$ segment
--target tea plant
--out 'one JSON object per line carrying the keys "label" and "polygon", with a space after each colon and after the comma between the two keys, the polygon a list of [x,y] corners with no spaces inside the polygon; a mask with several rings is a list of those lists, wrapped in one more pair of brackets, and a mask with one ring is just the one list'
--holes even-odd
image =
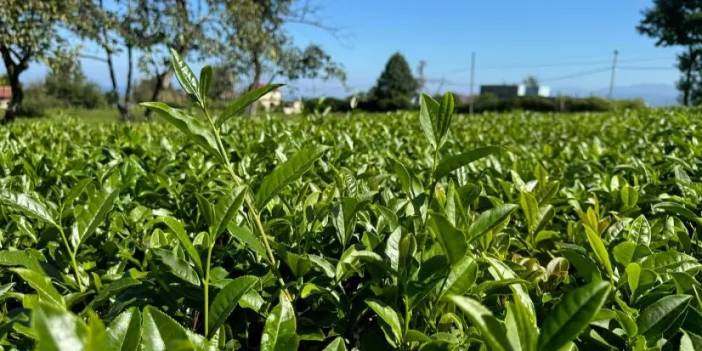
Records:
{"label": "tea plant", "polygon": [[603,115],[492,114],[473,118],[454,116],[450,93],[437,100],[422,94],[419,114],[333,116],[320,114],[297,118],[235,119],[252,102],[279,86],[267,86],[243,95],[222,111],[212,111],[206,98],[213,70],[205,66],[198,76],[174,53],[174,71],[183,89],[192,97],[193,107],[181,109],[156,102],[147,103],[167,124],[91,125],[76,121],[39,121],[0,128],[0,349],[79,350],[213,350],[217,349],[300,350],[551,350],[566,349],[693,350],[702,348],[699,263],[701,121],[699,113],[683,110],[656,110]]}

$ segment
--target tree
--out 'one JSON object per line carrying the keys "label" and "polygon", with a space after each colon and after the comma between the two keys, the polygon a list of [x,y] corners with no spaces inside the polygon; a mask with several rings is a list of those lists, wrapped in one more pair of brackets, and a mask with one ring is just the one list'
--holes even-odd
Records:
{"label": "tree", "polygon": [[377,109],[385,111],[386,110],[406,109],[411,106],[413,97],[416,95],[419,85],[416,79],[412,75],[409,65],[403,55],[398,52],[392,55],[388,61],[376,84],[372,89],[370,93],[370,97]]}
{"label": "tree", "polygon": [[58,31],[59,25],[64,24],[76,8],[77,2],[66,0],[0,0],[0,51],[11,89],[12,97],[4,116],[3,122],[12,121],[20,111],[23,98],[22,86],[20,80],[20,75],[28,69],[30,62],[45,58],[49,55],[52,49],[61,46],[62,40]]}
{"label": "tree", "polygon": [[[51,69],[44,81],[42,88],[47,96],[53,97],[64,106],[71,107],[96,108],[105,105],[105,95],[94,82],[88,81],[81,68],[80,60],[60,58],[56,59],[53,58],[48,60],[49,65]],[[68,53],[70,58],[75,58],[74,53]]]}
{"label": "tree", "polygon": [[[303,78],[316,78],[329,79],[336,78],[345,81],[345,74],[342,67],[337,63],[318,45],[312,44],[303,49],[296,46],[284,27],[290,24],[303,24],[324,30],[338,36],[337,30],[327,26],[315,18],[317,10],[306,1],[299,7],[295,6],[296,2],[292,0],[228,0],[224,6],[220,8],[221,30],[225,38],[223,45],[225,61],[237,63],[236,72],[249,79],[249,90],[262,84],[264,74],[268,74],[272,80],[279,76],[292,80]],[[251,113],[255,113],[256,103],[251,106]]]}
{"label": "tree", "polygon": [[[157,77],[149,77],[141,80],[137,82],[132,90],[132,93],[129,100],[138,103],[150,101],[150,99],[157,83]],[[184,106],[188,101],[188,97],[184,94],[182,90],[176,90],[174,87],[170,86],[160,91],[161,101],[175,106]]]}
{"label": "tree", "polygon": [[656,39],[656,46],[683,46],[686,50],[678,56],[678,66],[682,73],[682,77],[677,87],[682,91],[682,101],[684,105],[690,105],[693,101],[693,97],[701,95],[694,90],[702,88],[696,81],[700,81],[700,60],[702,60],[702,0],[654,0],[654,6],[643,11],[644,17],[637,27],[638,32]]}
{"label": "tree", "polygon": [[[134,63],[134,50],[147,50],[161,40],[163,36],[158,27],[152,23],[159,23],[160,13],[156,6],[157,2],[153,0],[117,0],[110,2],[108,7],[102,0],[83,1],[81,21],[74,24],[74,29],[81,37],[95,42],[104,51],[105,57],[83,56],[104,62],[107,67],[111,84],[110,99],[115,105],[124,121],[130,120],[130,101]],[[121,52],[126,52],[127,69],[123,93],[119,93],[119,84],[115,68],[114,56]]]}
{"label": "tree", "polygon": [[[170,89],[172,73],[169,50],[173,48],[183,58],[195,53],[199,54],[198,60],[215,54],[219,48],[217,44],[217,32],[215,27],[219,25],[218,19],[214,15],[214,11],[209,7],[214,7],[223,0],[160,0],[152,2],[153,6],[149,12],[151,25],[159,32],[159,41],[157,45],[152,45],[144,49],[139,64],[144,74],[155,77],[156,83],[153,87],[152,95],[149,101],[158,101],[162,91]],[[146,110],[146,117],[150,116],[152,110]]]}
{"label": "tree", "polygon": [[234,69],[229,65],[220,64],[213,66],[213,71],[211,84],[208,93],[208,97],[213,100],[220,100],[232,95],[234,91],[234,87],[236,82],[236,75]]}
{"label": "tree", "polygon": [[539,87],[539,83],[538,79],[534,76],[528,76],[523,80],[523,84],[528,88],[526,89],[538,89]]}

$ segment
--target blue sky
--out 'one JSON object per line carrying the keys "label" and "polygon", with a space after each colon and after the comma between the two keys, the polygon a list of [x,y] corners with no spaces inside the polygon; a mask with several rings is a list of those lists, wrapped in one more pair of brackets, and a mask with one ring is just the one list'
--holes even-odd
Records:
{"label": "blue sky", "polygon": [[[314,41],[319,44],[344,66],[348,74],[348,84],[353,91],[363,91],[372,86],[389,56],[398,50],[405,55],[414,70],[421,59],[427,62],[425,73],[429,78],[446,81],[444,88],[466,93],[468,89],[470,54],[476,52],[476,87],[481,84],[518,82],[532,73],[556,90],[578,91],[585,94],[608,87],[610,72],[604,72],[567,79],[556,79],[578,73],[603,69],[611,65],[613,49],[619,50],[620,66],[616,78],[616,87],[646,84],[661,84],[672,86],[679,76],[674,67],[677,48],[655,48],[653,40],[639,35],[635,29],[643,9],[651,6],[651,1],[637,0],[614,1],[610,0],[567,1],[519,0],[464,1],[454,0],[429,1],[423,0],[316,0],[321,7],[320,18],[327,24],[341,29],[343,39],[336,38],[325,31],[301,25],[289,25],[288,29],[300,46]],[[337,82],[302,81],[291,84],[293,95],[323,94],[338,95],[347,94]],[[108,84],[105,67],[100,62],[84,61],[83,66],[88,76],[104,86]],[[24,77],[28,81],[39,79],[45,70],[35,65]],[[438,83],[431,83],[425,89],[433,93],[438,87]]]}

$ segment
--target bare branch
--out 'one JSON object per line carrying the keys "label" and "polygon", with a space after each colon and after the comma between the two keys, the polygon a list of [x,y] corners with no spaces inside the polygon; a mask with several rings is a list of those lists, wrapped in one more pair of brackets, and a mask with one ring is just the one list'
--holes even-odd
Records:
{"label": "bare branch", "polygon": [[106,63],[108,60],[105,58],[93,55],[87,54],[78,54],[78,57],[88,59]]}

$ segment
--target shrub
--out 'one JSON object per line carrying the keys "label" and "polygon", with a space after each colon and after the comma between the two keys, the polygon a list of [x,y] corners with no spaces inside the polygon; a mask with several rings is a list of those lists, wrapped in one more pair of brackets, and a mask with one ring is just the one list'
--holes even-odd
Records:
{"label": "shrub", "polygon": [[587,98],[567,98],[565,103],[567,111],[574,112],[584,112],[588,111],[593,112],[600,112],[607,111],[612,109],[612,104],[607,100],[603,98],[597,97],[589,97]]}
{"label": "shrub", "polygon": [[307,98],[302,100],[303,102],[304,110],[307,114],[315,111],[322,111],[328,108],[333,112],[347,112],[351,110],[350,102],[351,98],[345,98],[326,97],[315,99]]}
{"label": "shrub", "polygon": [[79,107],[92,109],[105,106],[107,103],[107,99],[106,95],[94,82],[88,81],[82,71],[79,68],[62,70],[57,69],[51,71],[44,81],[42,88],[47,96],[53,97],[60,102],[52,107]]}
{"label": "shrub", "polygon": [[527,96],[523,97],[519,97],[512,100],[512,109],[518,109],[541,112],[552,112],[558,110],[558,106],[555,99],[546,97],[534,96]]}
{"label": "shrub", "polygon": [[479,95],[475,98],[474,107],[474,111],[477,112],[490,111],[494,111],[498,108],[500,101],[498,97],[495,94],[489,93]]}
{"label": "shrub", "polygon": [[45,90],[43,84],[39,83],[35,83],[29,85],[24,92],[24,97],[21,110],[20,115],[28,117],[37,117],[44,116],[46,111],[49,109],[57,107],[65,107],[65,102],[53,96],[48,95]]}

